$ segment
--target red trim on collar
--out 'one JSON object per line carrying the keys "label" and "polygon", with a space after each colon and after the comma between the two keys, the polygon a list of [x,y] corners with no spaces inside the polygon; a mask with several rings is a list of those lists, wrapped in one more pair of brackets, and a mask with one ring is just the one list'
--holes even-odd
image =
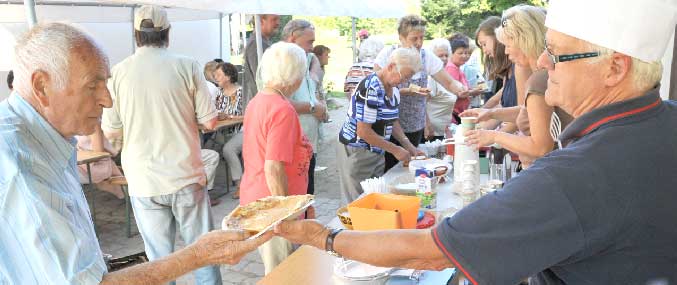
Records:
{"label": "red trim on collar", "polygon": [[594,129],[605,123],[622,118],[626,117],[646,111],[650,109],[659,105],[663,100],[659,99],[653,103],[649,105],[631,110],[625,112],[610,116],[604,118],[592,124],[588,127],[579,133],[579,138],[585,135]]}
{"label": "red trim on collar", "polygon": [[456,266],[472,284],[476,285],[478,284],[476,280],[471,276],[468,273],[453,256],[452,254],[447,251],[447,250],[441,242],[437,233],[437,228],[433,229],[433,235],[435,239],[435,240],[439,247],[443,252]]}

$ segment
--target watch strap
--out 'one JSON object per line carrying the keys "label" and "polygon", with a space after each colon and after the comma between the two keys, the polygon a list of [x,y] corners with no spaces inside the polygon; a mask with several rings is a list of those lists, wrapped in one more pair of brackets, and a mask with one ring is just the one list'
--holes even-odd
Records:
{"label": "watch strap", "polygon": [[325,250],[329,253],[336,256],[340,256],[339,255],[334,249],[334,240],[337,235],[342,231],[345,229],[331,229],[331,230],[327,237],[326,241]]}

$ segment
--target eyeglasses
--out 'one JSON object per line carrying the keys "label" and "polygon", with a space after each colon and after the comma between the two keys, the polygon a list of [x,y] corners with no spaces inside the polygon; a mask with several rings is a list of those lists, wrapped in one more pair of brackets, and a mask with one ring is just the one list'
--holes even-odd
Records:
{"label": "eyeglasses", "polygon": [[557,63],[562,62],[572,61],[580,59],[589,58],[600,56],[599,52],[576,53],[575,54],[553,55],[550,51],[547,46],[547,40],[545,43],[545,51],[548,56],[552,62],[553,66]]}

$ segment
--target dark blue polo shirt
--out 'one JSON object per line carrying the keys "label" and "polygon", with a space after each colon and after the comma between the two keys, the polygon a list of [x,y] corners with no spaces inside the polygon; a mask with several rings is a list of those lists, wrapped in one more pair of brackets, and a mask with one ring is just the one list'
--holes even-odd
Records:
{"label": "dark blue polo shirt", "polygon": [[643,96],[597,109],[578,118],[567,127],[560,137],[567,145],[564,149],[555,151],[538,160],[529,168],[508,182],[503,189],[485,196],[442,222],[432,233],[437,245],[460,271],[464,273],[473,284],[515,284],[531,275],[530,284],[677,284],[677,101],[661,101],[656,87]]}

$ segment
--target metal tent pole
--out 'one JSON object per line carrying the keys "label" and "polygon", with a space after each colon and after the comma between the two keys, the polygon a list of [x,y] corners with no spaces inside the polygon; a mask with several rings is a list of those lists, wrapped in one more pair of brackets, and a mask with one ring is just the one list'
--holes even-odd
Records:
{"label": "metal tent pole", "polygon": [[677,100],[677,26],[676,24],[675,30],[674,43],[673,50],[671,68],[670,73],[670,83],[669,94],[668,98],[671,100]]}
{"label": "metal tent pole", "polygon": [[262,55],[263,51],[262,47],[262,43],[261,26],[260,28],[261,22],[260,15],[256,13],[255,18],[255,30],[257,49],[257,53],[258,61],[260,62]]}
{"label": "metal tent pole", "polygon": [[37,23],[37,19],[35,9],[35,1],[33,0],[24,0],[24,5],[26,16],[27,22],[29,29],[36,25]]}
{"label": "metal tent pole", "polygon": [[356,63],[357,61],[357,57],[356,38],[356,18],[354,17],[352,17],[352,43],[353,59],[353,63]]}

